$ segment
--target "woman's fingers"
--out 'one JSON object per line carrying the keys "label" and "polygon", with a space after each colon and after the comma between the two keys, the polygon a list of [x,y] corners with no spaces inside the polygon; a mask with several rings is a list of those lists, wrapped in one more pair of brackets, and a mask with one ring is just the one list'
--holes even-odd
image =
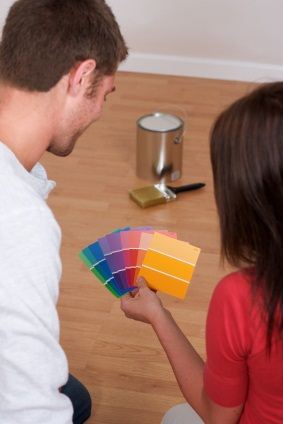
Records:
{"label": "woman's fingers", "polygon": [[137,285],[139,289],[140,288],[148,287],[146,280],[142,277],[139,277],[137,281]]}

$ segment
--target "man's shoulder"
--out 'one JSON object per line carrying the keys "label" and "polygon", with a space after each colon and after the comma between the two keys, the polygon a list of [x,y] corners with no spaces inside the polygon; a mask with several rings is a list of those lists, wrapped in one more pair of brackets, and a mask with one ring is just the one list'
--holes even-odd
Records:
{"label": "man's shoulder", "polygon": [[59,240],[61,239],[61,230],[53,213],[46,202],[28,183],[12,173],[9,176],[0,170],[0,232],[2,236],[12,227],[18,228],[18,231],[21,231],[22,226],[32,229],[37,233],[48,233],[50,237],[54,237]]}
{"label": "man's shoulder", "polygon": [[47,207],[45,202],[25,181],[20,178],[14,173],[2,170],[0,172],[0,216],[7,213],[11,213],[15,211],[21,211],[21,210],[39,207]]}

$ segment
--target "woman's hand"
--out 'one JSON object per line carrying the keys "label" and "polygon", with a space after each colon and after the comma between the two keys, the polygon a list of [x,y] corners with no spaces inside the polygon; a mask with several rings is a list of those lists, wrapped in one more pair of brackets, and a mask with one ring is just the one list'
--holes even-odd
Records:
{"label": "woman's hand", "polygon": [[129,293],[122,297],[121,302],[121,308],[127,317],[135,320],[140,321],[147,323],[153,324],[155,320],[159,318],[160,314],[167,313],[156,293],[150,289],[148,287],[144,279],[140,278],[137,283],[138,289],[130,294]]}

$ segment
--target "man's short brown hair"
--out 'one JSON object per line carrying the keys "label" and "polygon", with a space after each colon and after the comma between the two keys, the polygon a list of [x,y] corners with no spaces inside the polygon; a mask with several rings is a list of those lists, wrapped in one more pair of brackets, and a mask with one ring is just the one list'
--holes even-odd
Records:
{"label": "man's short brown hair", "polygon": [[115,73],[120,62],[127,57],[127,48],[115,18],[109,6],[102,0],[17,0],[10,10],[4,27],[0,49],[0,77],[3,82],[22,89],[45,92],[50,90],[77,63],[89,59],[94,59],[96,63],[96,74],[103,75],[111,75]]}

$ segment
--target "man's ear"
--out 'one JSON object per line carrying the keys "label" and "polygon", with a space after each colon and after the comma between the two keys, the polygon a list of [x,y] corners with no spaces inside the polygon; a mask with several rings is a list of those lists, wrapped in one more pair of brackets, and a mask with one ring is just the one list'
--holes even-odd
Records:
{"label": "man's ear", "polygon": [[69,74],[69,84],[68,89],[69,93],[73,96],[77,96],[83,88],[84,90],[86,82],[88,85],[89,76],[95,69],[96,68],[96,64],[95,60],[89,59],[75,65],[71,70]]}

